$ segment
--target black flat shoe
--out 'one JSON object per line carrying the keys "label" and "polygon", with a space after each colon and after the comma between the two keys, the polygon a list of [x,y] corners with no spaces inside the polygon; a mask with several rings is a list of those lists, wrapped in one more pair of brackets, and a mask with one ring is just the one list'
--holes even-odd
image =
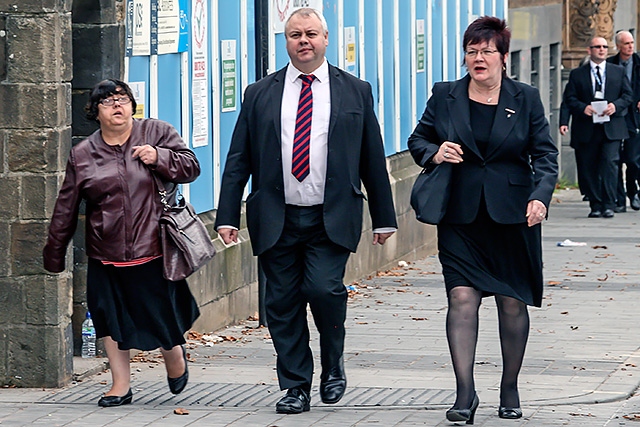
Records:
{"label": "black flat shoe", "polygon": [[310,395],[299,387],[296,387],[288,390],[285,396],[276,403],[276,412],[280,414],[297,414],[311,410],[310,409]]}
{"label": "black flat shoe", "polygon": [[321,379],[320,389],[319,389],[322,402],[326,404],[334,404],[341,400],[346,390],[346,376],[344,372],[343,358],[341,356],[339,363],[327,372],[322,372]]}
{"label": "black flat shoe", "polygon": [[474,424],[474,419],[475,413],[479,405],[479,399],[476,393],[475,395],[470,408],[460,409],[449,409],[446,413],[446,417],[448,421],[463,421],[470,425]]}
{"label": "black flat shoe", "polygon": [[186,352],[184,345],[182,345],[181,348],[183,352],[183,356],[185,364],[185,371],[181,376],[177,378],[173,378],[167,377],[168,383],[170,390],[173,394],[178,394],[182,392],[186,386],[189,378],[188,367]]}
{"label": "black flat shoe", "polygon": [[632,196],[634,197],[630,200],[630,205],[632,209],[637,211],[640,210],[640,198],[637,193],[636,195]]}
{"label": "black flat shoe", "polygon": [[124,405],[132,403],[132,392],[130,388],[129,391],[123,396],[104,396],[99,399],[98,405],[102,407],[112,407]]}
{"label": "black flat shoe", "polygon": [[508,419],[518,419],[522,417],[523,415],[521,408],[519,408],[499,407],[498,413],[499,417],[499,418]]}

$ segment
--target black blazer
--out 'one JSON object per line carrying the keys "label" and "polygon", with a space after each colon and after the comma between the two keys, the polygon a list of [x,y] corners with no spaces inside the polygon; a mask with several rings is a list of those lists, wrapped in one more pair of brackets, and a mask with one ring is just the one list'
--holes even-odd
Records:
{"label": "black blazer", "polygon": [[[633,101],[630,105],[626,119],[629,131],[633,134],[638,133],[638,128],[640,128],[640,111],[638,111],[637,105],[640,100],[640,55],[633,53],[632,56],[632,79],[630,83],[632,88],[633,96]],[[607,58],[607,62],[618,65],[620,65],[620,54],[618,53],[617,55]]]}
{"label": "black blazer", "polygon": [[458,81],[436,83],[423,115],[408,142],[409,149],[416,163],[423,167],[431,165],[430,161],[445,139],[460,144],[464,153],[462,163],[453,165],[450,199],[442,222],[461,224],[471,223],[476,217],[483,195],[490,216],[495,221],[503,224],[526,223],[526,208],[530,200],[539,200],[548,207],[555,187],[558,170],[557,161],[558,152],[551,137],[538,90],[525,84],[503,77],[498,107],[485,157],[481,154],[476,144],[471,126],[468,87],[470,79],[468,75]]}
{"label": "black blazer", "polygon": [[[331,241],[352,251],[356,250],[362,230],[363,202],[367,198],[373,228],[397,227],[384,150],[378,122],[373,109],[373,97],[369,84],[329,64],[331,109],[328,137],[328,154],[323,211],[325,228]],[[259,255],[276,243],[283,230],[285,218],[285,203],[281,153],[281,103],[286,72],[286,67],[247,87],[239,117],[235,127],[224,171],[215,226],[225,225],[240,226],[241,200],[246,183],[251,175],[251,192],[246,201],[247,222],[254,254]],[[367,196],[361,191],[361,181],[367,190]]]}
{"label": "black blazer", "polygon": [[[584,114],[584,110],[594,99],[590,62],[587,63],[571,71],[563,96],[563,102],[569,109],[572,117],[571,132],[571,145],[588,143],[593,133],[594,125],[591,117]],[[633,95],[629,81],[626,77],[624,67],[605,62],[606,66],[605,71],[606,78],[605,85],[605,99],[616,106],[616,111],[611,117],[609,122],[604,123],[604,130],[608,140],[621,140],[629,137],[624,117],[627,113],[629,106],[633,100]],[[561,123],[561,125],[568,125],[568,123]]]}

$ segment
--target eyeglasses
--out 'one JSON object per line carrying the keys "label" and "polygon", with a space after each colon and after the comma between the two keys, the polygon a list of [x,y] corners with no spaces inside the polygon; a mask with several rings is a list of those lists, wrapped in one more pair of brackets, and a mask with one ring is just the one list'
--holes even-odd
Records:
{"label": "eyeglasses", "polygon": [[127,104],[132,100],[127,96],[122,96],[124,97],[112,98],[106,98],[98,102],[104,106],[105,106],[109,107],[114,105],[116,101],[120,104],[118,105],[123,105]]}
{"label": "eyeglasses", "polygon": [[595,49],[608,49],[608,45],[592,45],[594,46],[590,46],[590,48]]}
{"label": "eyeglasses", "polygon": [[499,51],[492,49],[484,49],[479,51],[477,50],[471,50],[465,51],[465,55],[470,58],[475,58],[480,53],[481,53],[483,57],[489,57],[493,55]]}

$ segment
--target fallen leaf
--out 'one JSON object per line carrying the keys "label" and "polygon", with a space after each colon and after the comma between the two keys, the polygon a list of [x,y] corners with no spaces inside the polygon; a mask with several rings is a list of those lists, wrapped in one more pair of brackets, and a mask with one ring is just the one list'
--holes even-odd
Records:
{"label": "fallen leaf", "polygon": [[549,285],[553,286],[560,285],[563,283],[559,281],[549,281],[548,284]]}
{"label": "fallen leaf", "polygon": [[189,411],[187,409],[181,408],[178,408],[174,409],[174,414],[179,415],[189,415]]}
{"label": "fallen leaf", "polygon": [[574,416],[592,417],[594,417],[594,415],[590,413],[587,414],[579,413],[570,412],[569,415]]}
{"label": "fallen leaf", "polygon": [[595,245],[591,247],[594,249],[607,249],[607,246],[603,245]]}

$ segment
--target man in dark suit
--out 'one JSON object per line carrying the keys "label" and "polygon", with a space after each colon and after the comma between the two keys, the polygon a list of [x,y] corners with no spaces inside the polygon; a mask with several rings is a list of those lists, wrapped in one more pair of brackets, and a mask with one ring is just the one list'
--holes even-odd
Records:
{"label": "man in dark suit", "polygon": [[[638,182],[640,178],[640,83],[640,56],[634,52],[634,39],[631,33],[627,31],[620,31],[615,36],[615,41],[618,52],[615,56],[610,57],[606,60],[612,64],[621,65],[625,70],[625,74],[630,81],[633,92],[633,101],[628,108],[628,112],[625,117],[627,128],[629,132],[629,137],[623,140],[621,151],[618,178],[617,201],[616,211],[626,211],[626,196],[630,201],[630,206],[635,210],[640,210],[640,198],[638,194]],[[623,162],[626,166],[626,193],[623,178],[622,166]]]}
{"label": "man in dark suit", "polygon": [[[579,146],[575,140],[571,139],[570,142],[570,146],[574,151],[576,161],[577,183],[580,193],[583,197],[583,201],[587,201],[588,199],[585,194],[583,188],[580,183],[584,181],[582,177],[583,173],[582,168],[582,164],[579,160],[580,153]],[[559,123],[560,123],[559,130],[561,135],[564,136],[568,133],[568,125],[562,125],[562,123],[569,123],[570,119],[570,113],[569,109],[563,101],[560,106]]]}
{"label": "man in dark suit", "polygon": [[[381,134],[374,109],[370,84],[326,63],[325,52],[328,41],[327,24],[319,11],[305,8],[294,11],[285,24],[285,36],[290,62],[286,67],[247,87],[240,115],[236,124],[223,176],[215,227],[225,243],[236,242],[240,220],[241,200],[246,183],[251,175],[251,191],[246,201],[246,216],[254,254],[258,256],[266,277],[265,307],[268,325],[277,355],[277,372],[281,389],[288,389],[287,393],[276,405],[277,413],[299,413],[310,410],[309,399],[313,373],[313,362],[307,322],[308,304],[320,335],[321,367],[320,397],[324,403],[337,403],[342,397],[346,387],[343,359],[347,292],[342,280],[349,254],[355,251],[361,236],[363,201],[367,199],[373,227],[373,244],[383,244],[395,231],[397,226]],[[361,190],[361,182],[367,190],[366,196]]]}
{"label": "man in dark suit", "polygon": [[[572,119],[571,140],[579,146],[580,155],[577,159],[583,172],[580,185],[584,187],[585,194],[589,200],[591,211],[588,217],[593,218],[601,217],[613,218],[616,200],[620,142],[629,136],[624,117],[633,99],[631,87],[622,67],[606,62],[608,47],[606,40],[601,37],[594,37],[591,41],[588,49],[590,57],[589,63],[572,70],[564,92],[563,101],[570,111]],[[605,106],[598,111],[594,109],[593,101],[604,101]],[[568,122],[560,125],[567,126]]]}

